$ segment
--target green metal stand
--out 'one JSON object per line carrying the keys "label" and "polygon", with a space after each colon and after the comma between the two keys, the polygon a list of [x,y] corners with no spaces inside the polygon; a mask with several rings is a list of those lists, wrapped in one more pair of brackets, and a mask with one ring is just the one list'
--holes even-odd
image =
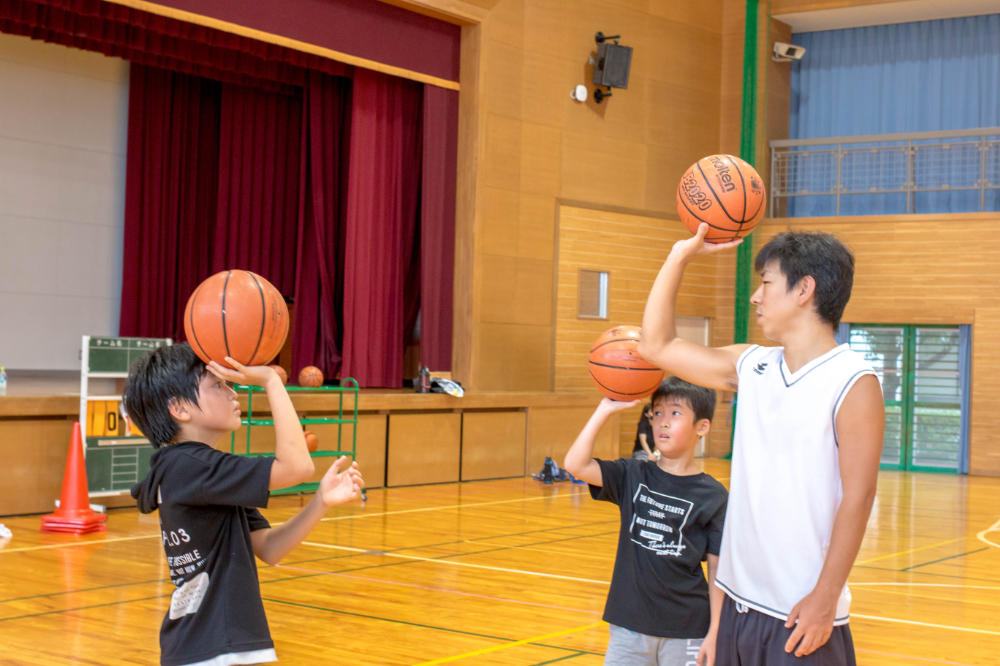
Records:
{"label": "green metal stand", "polygon": [[[311,458],[349,456],[356,460],[356,443],[357,433],[359,385],[353,378],[345,378],[340,387],[286,387],[287,392],[336,393],[339,399],[337,417],[315,417],[299,418],[300,423],[304,425],[319,424],[334,424],[338,426],[338,441],[336,450],[323,450],[310,453]],[[231,433],[231,454],[252,457],[274,456],[274,452],[251,452],[251,431],[254,426],[273,426],[273,419],[253,418],[253,401],[255,393],[262,393],[263,389],[255,386],[235,385],[233,389],[240,393],[248,393],[247,417],[241,420],[242,425],[246,426],[246,452],[236,453],[235,448],[236,433]],[[318,483],[310,482],[271,492],[271,494],[285,494],[307,492],[314,492],[320,487]],[[343,446],[343,425],[351,425],[351,445],[349,449]],[[348,409],[349,416],[345,417],[344,408],[344,395],[353,395],[353,409]],[[362,490],[362,499],[367,499],[366,494]]]}

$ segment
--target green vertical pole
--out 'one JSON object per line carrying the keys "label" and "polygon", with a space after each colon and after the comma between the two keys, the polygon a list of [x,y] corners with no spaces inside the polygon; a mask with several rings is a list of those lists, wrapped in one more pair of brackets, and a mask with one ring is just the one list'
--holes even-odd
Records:
{"label": "green vertical pole", "polygon": [[[757,30],[758,0],[746,0],[744,45],[741,122],[740,149],[740,158],[754,166],[756,155],[757,101]],[[750,288],[752,279],[753,239],[751,233],[737,249],[737,259],[734,310],[734,344],[744,344],[748,341]],[[733,414],[730,444],[730,453],[724,458],[731,458],[736,424],[736,413],[734,408]],[[735,406],[738,396],[734,394],[733,401]]]}

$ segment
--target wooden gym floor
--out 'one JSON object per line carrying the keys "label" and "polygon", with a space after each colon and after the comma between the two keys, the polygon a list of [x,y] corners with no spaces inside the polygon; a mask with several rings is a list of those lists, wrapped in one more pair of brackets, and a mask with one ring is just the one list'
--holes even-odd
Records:
{"label": "wooden gym floor", "polygon": [[[260,568],[261,589],[281,664],[422,665],[453,663],[460,666],[560,664],[586,666],[601,664],[608,633],[601,616],[616,547],[618,520],[615,506],[590,501],[583,486],[544,486],[527,478],[370,491],[368,502],[332,510],[323,524],[281,566]],[[865,541],[850,580],[854,599],[851,622],[860,664],[884,666],[982,665],[1000,662],[1000,479],[884,472]],[[141,516],[134,510],[111,511],[108,535],[77,537],[38,534],[38,517],[3,519],[15,536],[0,548],[0,665],[158,664],[158,630],[171,593],[155,515]],[[273,523],[290,517],[303,500],[297,498],[276,498],[265,513]],[[728,463],[709,459],[705,470],[728,482]]]}

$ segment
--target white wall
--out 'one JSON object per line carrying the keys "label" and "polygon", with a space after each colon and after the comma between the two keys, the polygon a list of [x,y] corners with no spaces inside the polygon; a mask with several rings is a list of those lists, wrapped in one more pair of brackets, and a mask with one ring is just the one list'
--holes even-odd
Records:
{"label": "white wall", "polygon": [[122,263],[122,249],[129,66],[127,61],[0,33],[0,365],[18,369],[79,370],[78,353],[82,335],[118,335]]}

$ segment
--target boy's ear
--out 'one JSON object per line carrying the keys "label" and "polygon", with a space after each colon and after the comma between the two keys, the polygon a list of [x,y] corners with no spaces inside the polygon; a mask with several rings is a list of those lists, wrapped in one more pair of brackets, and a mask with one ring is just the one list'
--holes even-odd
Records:
{"label": "boy's ear", "polygon": [[702,419],[696,423],[696,431],[699,436],[704,436],[710,431],[711,427],[711,421],[708,419]]}
{"label": "boy's ear", "polygon": [[192,405],[187,400],[180,400],[175,398],[170,400],[168,404],[169,413],[175,420],[181,423],[185,423],[190,422],[192,417],[191,412]]}

